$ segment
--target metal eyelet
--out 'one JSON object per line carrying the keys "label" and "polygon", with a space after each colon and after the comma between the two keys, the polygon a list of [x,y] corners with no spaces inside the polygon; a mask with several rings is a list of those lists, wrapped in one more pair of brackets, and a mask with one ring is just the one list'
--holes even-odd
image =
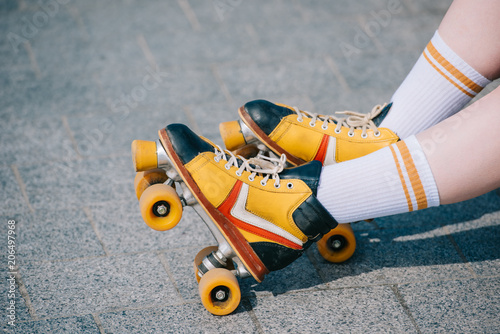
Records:
{"label": "metal eyelet", "polygon": [[255,179],[255,177],[252,178],[250,174],[248,177],[249,182],[250,180],[252,183]]}
{"label": "metal eyelet", "polygon": [[352,132],[348,132],[348,136],[351,137],[355,136],[354,135],[354,132],[350,133]]}
{"label": "metal eyelet", "polygon": [[289,182],[288,184],[287,182],[287,187],[288,189],[292,189],[294,185],[292,184],[294,183]]}
{"label": "metal eyelet", "polygon": [[381,134],[381,132],[379,131],[375,132],[374,135],[375,137],[379,137]]}
{"label": "metal eyelet", "polygon": [[297,118],[297,122],[301,123],[303,120],[303,118],[299,116]]}
{"label": "metal eyelet", "polygon": [[315,123],[311,122],[310,121],[309,126],[314,127],[315,127]]}
{"label": "metal eyelet", "polygon": [[238,171],[237,170],[235,174],[239,177],[243,176],[241,175],[243,174]]}
{"label": "metal eyelet", "polygon": [[226,163],[225,168],[226,170],[230,170],[231,166],[227,164]]}
{"label": "metal eyelet", "polygon": [[338,129],[336,128],[334,132],[337,134],[340,134],[341,133],[341,129],[336,130]]}
{"label": "metal eyelet", "polygon": [[326,130],[328,129],[328,126],[323,125],[322,124],[321,129]]}
{"label": "metal eyelet", "polygon": [[365,133],[360,136],[364,139],[365,139],[369,136]]}
{"label": "metal eyelet", "polygon": [[220,161],[220,157],[219,159],[216,155],[214,158],[214,160],[218,163]]}
{"label": "metal eyelet", "polygon": [[263,182],[263,180],[261,180],[260,183],[261,186],[266,186],[267,184],[267,182]]}
{"label": "metal eyelet", "polygon": [[274,187],[277,189],[279,189],[281,186],[279,183],[278,184],[274,184]]}

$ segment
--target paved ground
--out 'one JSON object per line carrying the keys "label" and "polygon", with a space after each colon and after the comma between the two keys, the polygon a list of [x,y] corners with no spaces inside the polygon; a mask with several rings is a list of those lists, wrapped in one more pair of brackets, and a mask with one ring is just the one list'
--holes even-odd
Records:
{"label": "paved ground", "polygon": [[[332,265],[321,259],[315,247],[290,267],[270,275],[261,285],[248,279],[241,282],[243,301],[235,313],[224,318],[212,316],[201,307],[191,264],[196,251],[214,242],[201,221],[188,209],[178,227],[165,233],[152,231],[142,222],[133,190],[133,172],[129,149],[133,138],[156,140],[156,131],[168,123],[182,122],[219,143],[217,123],[235,118],[237,107],[250,99],[265,98],[324,113],[345,109],[368,111],[375,104],[388,100],[428,42],[450,2],[431,0],[295,1],[191,0],[148,1],[2,0],[0,4],[0,197],[2,273],[2,330],[23,333],[72,332],[76,333],[247,332],[361,333],[370,332],[429,332],[500,333],[500,198],[496,191],[467,202],[355,225],[359,245],[354,257],[343,265]],[[8,270],[8,226],[15,227],[15,267]],[[8,325],[11,303],[15,305],[15,326]],[[9,281],[8,271],[16,271],[15,281]]]}

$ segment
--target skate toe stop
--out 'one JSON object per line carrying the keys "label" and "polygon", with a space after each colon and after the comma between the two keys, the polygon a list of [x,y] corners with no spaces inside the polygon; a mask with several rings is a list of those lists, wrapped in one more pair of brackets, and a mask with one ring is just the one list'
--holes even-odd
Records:
{"label": "skate toe stop", "polygon": [[148,170],[158,168],[157,164],[156,143],[152,141],[134,140],[132,143],[132,155],[134,167],[136,172]]}

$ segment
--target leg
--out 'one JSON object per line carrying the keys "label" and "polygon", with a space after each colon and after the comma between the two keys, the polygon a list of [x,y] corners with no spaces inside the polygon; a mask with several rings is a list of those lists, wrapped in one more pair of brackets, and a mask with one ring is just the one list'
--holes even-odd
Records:
{"label": "leg", "polygon": [[339,222],[349,222],[417,210],[441,204],[448,204],[473,198],[500,186],[500,140],[498,136],[500,129],[500,114],[497,109],[500,102],[500,87],[496,90],[456,115],[441,123],[417,135],[361,158],[335,165],[327,166],[323,169],[318,195],[320,201]]}
{"label": "leg", "polygon": [[458,0],[453,3],[434,36],[407,77],[398,89],[392,98],[393,108],[381,125],[394,131],[403,139],[426,129],[459,111],[486,85],[492,80],[500,77],[500,42],[497,37],[497,33],[500,29],[500,2],[492,0],[483,1],[479,3],[465,0]]}
{"label": "leg", "polygon": [[279,155],[285,153],[291,164],[297,165],[313,160],[318,160],[327,165],[360,157],[429,128],[459,111],[485,86],[500,75],[500,40],[495,32],[500,31],[500,20],[496,19],[500,12],[500,1],[486,0],[480,3],[463,0],[458,0],[453,3],[439,28],[411,71],[392,98],[393,103],[383,107],[376,107],[368,114],[348,113],[349,117],[342,119],[337,116],[318,115],[283,105],[260,100],[249,102],[239,109],[240,121],[223,123],[220,128],[222,136],[227,148],[231,150],[238,149],[245,145],[262,143]]}
{"label": "leg", "polygon": [[500,140],[498,136],[500,132],[500,113],[498,109],[500,102],[500,86],[483,98],[449,119],[417,135],[418,140],[422,146],[433,173],[439,192],[441,204],[448,204],[469,199],[500,187]]}
{"label": "leg", "polygon": [[497,35],[500,30],[500,22],[499,18],[500,8],[500,2],[495,0],[486,0],[481,2],[466,0],[455,0],[449,9],[438,29],[439,33],[445,42],[466,62],[484,76],[490,80],[494,80],[500,77],[500,40]]}

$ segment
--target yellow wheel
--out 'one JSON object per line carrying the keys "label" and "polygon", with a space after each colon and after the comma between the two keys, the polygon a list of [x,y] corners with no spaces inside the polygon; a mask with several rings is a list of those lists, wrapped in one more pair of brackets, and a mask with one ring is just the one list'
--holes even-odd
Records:
{"label": "yellow wheel", "polygon": [[153,141],[135,140],[132,143],[131,147],[133,163],[136,172],[144,171],[154,169],[158,167],[157,160],[156,146],[156,142]]}
{"label": "yellow wheel", "polygon": [[198,267],[202,262],[205,257],[213,251],[217,251],[219,247],[215,246],[210,246],[203,249],[196,255],[193,263],[194,267],[195,276],[198,283],[199,283],[201,278],[198,274]]}
{"label": "yellow wheel", "polygon": [[317,242],[319,252],[325,260],[334,263],[340,263],[349,259],[354,253],[356,246],[356,242],[354,234],[350,224],[339,224],[336,228],[330,231],[330,232],[323,236],[321,240]]}
{"label": "yellow wheel", "polygon": [[136,173],[134,181],[134,186],[137,198],[139,201],[142,194],[146,188],[154,184],[163,183],[168,179],[165,171],[161,169],[153,169],[155,170],[144,171]]}
{"label": "yellow wheel", "polygon": [[180,220],[182,215],[182,204],[174,188],[164,184],[154,184],[146,189],[142,194],[139,203],[142,216],[148,226],[155,230],[164,231],[175,227]]}
{"label": "yellow wheel", "polygon": [[220,133],[223,141],[227,149],[232,151],[246,144],[246,142],[240,125],[238,121],[230,121],[226,122],[220,123],[219,128]]}
{"label": "yellow wheel", "polygon": [[217,268],[211,270],[204,274],[199,283],[199,291],[202,303],[209,312],[215,315],[227,315],[233,312],[239,305],[241,298],[241,294],[238,282],[236,278],[229,270],[221,268]]}

